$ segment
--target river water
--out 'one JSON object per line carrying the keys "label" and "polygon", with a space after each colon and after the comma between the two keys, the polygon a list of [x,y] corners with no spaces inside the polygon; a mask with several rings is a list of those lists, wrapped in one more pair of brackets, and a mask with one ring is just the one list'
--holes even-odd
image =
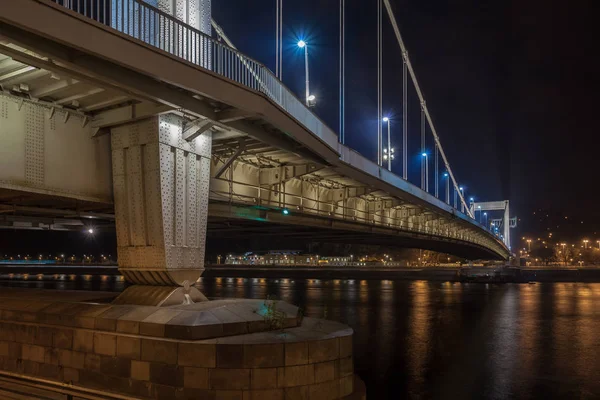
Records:
{"label": "river water", "polygon": [[[209,297],[231,297],[264,298],[272,296],[301,306],[307,316],[331,319],[346,323],[354,329],[355,372],[366,382],[369,399],[600,399],[600,342],[596,336],[600,331],[600,283],[549,283],[492,285],[417,281],[230,278],[204,278],[198,287]],[[52,276],[21,278],[0,276],[0,285],[54,288],[121,291],[125,283],[117,277],[87,276],[62,279]]]}

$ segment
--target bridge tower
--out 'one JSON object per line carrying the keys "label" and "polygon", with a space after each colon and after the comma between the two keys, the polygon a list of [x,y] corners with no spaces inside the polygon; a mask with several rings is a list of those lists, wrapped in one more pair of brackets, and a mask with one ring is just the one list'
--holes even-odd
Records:
{"label": "bridge tower", "polygon": [[[129,282],[140,284],[182,285],[184,281],[195,282],[203,273],[210,174],[211,142],[211,131],[190,135],[193,126],[188,119],[176,114],[163,114],[152,118],[113,128],[111,132],[114,197],[119,269]],[[147,3],[209,35],[211,31],[211,0],[146,0]],[[136,14],[136,9],[122,9],[123,0],[113,0],[113,12]],[[168,31],[161,26],[155,26],[151,23],[143,29],[151,30],[156,35],[169,35]],[[204,45],[201,43],[185,43],[184,48]],[[128,27],[112,26],[120,30]],[[112,20],[117,21],[124,19],[117,17]]]}

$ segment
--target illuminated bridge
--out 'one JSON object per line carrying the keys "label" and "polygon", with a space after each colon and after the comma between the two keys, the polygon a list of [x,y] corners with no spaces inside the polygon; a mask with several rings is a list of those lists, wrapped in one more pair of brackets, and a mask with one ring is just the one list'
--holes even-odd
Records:
{"label": "illuminated bridge", "polygon": [[[406,125],[404,129],[403,177],[389,172],[386,160],[392,149],[383,146],[383,123],[378,127],[378,159],[375,163],[341,143],[339,135],[311,111],[308,87],[305,100],[300,100],[264,65],[237,51],[219,26],[211,18],[210,0],[0,0],[0,226],[5,228],[66,230],[116,227],[120,271],[135,283],[168,284],[197,280],[202,270],[207,236],[211,242],[244,241],[274,246],[280,242],[317,240],[350,243],[367,243],[438,250],[471,258],[509,258],[509,202],[494,202],[494,210],[504,209],[499,235],[475,220],[476,204],[466,201],[453,174],[418,85],[388,1],[379,2],[380,29],[383,11],[387,12],[404,58],[405,101],[407,80],[412,78],[420,100],[422,141],[427,123],[435,143],[435,153],[423,155],[421,187],[406,180]],[[435,160],[435,190],[429,190],[429,157]],[[380,89],[378,118],[382,118]]]}

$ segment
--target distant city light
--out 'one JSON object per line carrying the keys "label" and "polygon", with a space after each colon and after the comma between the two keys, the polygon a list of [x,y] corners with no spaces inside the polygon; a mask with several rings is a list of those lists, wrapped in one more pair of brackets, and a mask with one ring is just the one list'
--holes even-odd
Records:
{"label": "distant city light", "polygon": [[282,211],[283,215],[287,215],[291,212],[286,208],[284,208]]}

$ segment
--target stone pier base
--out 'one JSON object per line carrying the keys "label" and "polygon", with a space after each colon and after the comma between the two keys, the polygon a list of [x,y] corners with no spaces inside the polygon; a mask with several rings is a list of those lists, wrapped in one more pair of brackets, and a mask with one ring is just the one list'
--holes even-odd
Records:
{"label": "stone pier base", "polygon": [[364,393],[355,393],[352,354],[352,329],[337,322],[297,317],[298,308],[282,302],[276,304],[276,318],[270,305],[260,300],[218,300],[187,305],[163,307],[118,305],[59,301],[4,298],[0,295],[0,376],[25,377],[42,382],[63,382],[67,387],[96,390],[128,398],[157,399],[258,399],[262,400],[364,398]]}

